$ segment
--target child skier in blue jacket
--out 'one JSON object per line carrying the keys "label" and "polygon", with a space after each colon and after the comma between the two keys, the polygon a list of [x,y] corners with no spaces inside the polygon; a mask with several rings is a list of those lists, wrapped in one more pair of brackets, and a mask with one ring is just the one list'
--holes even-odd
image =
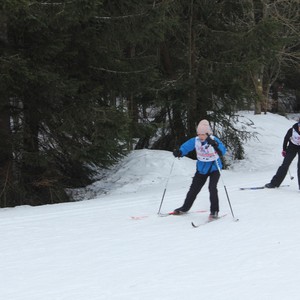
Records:
{"label": "child skier in blue jacket", "polygon": [[226,149],[222,142],[216,137],[211,135],[212,131],[207,120],[201,120],[197,128],[197,137],[192,138],[183,144],[181,146],[179,150],[175,150],[172,154],[176,157],[181,157],[186,155],[195,149],[197,157],[197,170],[193,178],[192,183],[182,206],[174,210],[173,214],[178,215],[182,214],[190,210],[198,194],[206,182],[207,178],[209,177],[210,207],[210,218],[217,218],[219,210],[219,202],[217,186],[220,176],[219,169],[222,170],[222,163],[220,156],[226,154]]}

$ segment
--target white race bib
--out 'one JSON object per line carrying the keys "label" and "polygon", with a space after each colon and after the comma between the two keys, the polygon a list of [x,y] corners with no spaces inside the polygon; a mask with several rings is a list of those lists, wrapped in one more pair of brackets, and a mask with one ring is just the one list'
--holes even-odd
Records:
{"label": "white race bib", "polygon": [[198,161],[207,162],[215,161],[219,157],[217,153],[214,148],[210,145],[208,144],[202,145],[202,144],[199,138],[197,137],[195,140],[195,147]]}
{"label": "white race bib", "polygon": [[293,127],[292,135],[290,139],[290,141],[294,144],[298,146],[300,145],[300,136],[294,128]]}

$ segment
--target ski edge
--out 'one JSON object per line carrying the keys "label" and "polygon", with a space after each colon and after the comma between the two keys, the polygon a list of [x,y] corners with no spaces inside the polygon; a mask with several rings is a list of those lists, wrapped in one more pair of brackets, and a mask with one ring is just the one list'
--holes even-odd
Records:
{"label": "ski edge", "polygon": [[[150,217],[152,215],[142,215],[140,216],[131,216],[130,219],[135,220],[142,220]],[[196,211],[191,211],[187,213],[179,215],[177,216],[189,215],[189,214],[200,213],[205,213],[208,211],[206,210],[194,210]],[[176,216],[173,212],[168,212],[170,213],[158,213],[157,216],[160,217],[165,217],[172,216],[172,215]]]}
{"label": "ski edge", "polygon": [[158,216],[163,217],[174,215],[175,216],[181,216],[197,213],[205,213],[208,211],[206,210],[198,210],[196,211],[192,211],[184,213],[178,215],[174,213],[174,211],[167,213],[159,213]]}
{"label": "ski edge", "polygon": [[[255,187],[240,187],[240,190],[253,190],[264,189],[268,189],[264,186],[257,186]],[[283,187],[288,187],[291,185],[282,185],[278,188]]]}
{"label": "ski edge", "polygon": [[263,186],[259,186],[257,187],[240,187],[240,190],[252,190],[265,189],[265,187]]}

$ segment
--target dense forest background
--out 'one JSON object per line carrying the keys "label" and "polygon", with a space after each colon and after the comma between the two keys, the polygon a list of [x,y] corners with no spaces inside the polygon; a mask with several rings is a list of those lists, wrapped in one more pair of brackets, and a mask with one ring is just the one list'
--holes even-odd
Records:
{"label": "dense forest background", "polygon": [[[189,137],[194,136],[197,123],[203,118],[207,118],[211,123],[215,132],[224,142],[235,159],[243,159],[243,144],[249,137],[247,133],[235,130],[236,111],[243,109],[251,109],[257,114],[272,112],[285,113],[287,109],[300,112],[300,16],[300,0],[132,0],[68,0],[64,1],[0,0],[0,206],[33,205],[72,201],[72,197],[66,192],[67,188],[83,187],[92,182],[95,172],[112,165],[130,150],[145,148],[172,150]],[[289,99],[288,105],[281,99]]]}

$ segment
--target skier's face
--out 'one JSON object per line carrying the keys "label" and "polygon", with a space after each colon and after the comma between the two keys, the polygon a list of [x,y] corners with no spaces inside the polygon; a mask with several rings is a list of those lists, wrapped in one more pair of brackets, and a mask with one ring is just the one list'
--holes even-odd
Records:
{"label": "skier's face", "polygon": [[207,134],[198,134],[198,136],[201,141],[202,142],[206,140],[207,136]]}

